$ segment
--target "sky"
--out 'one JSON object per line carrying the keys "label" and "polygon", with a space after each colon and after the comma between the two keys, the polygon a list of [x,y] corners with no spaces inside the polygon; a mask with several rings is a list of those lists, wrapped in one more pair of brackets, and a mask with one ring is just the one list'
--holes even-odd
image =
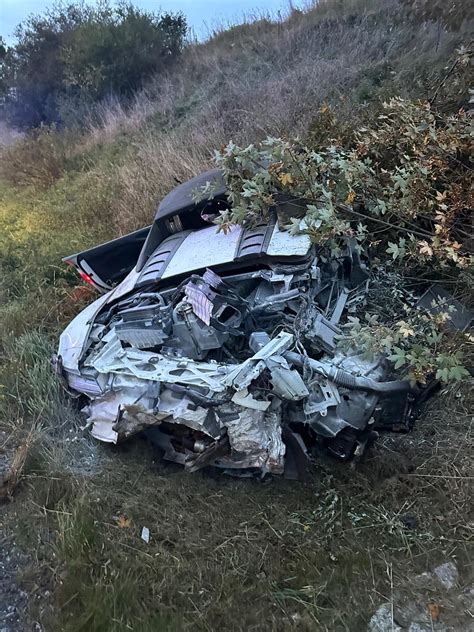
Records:
{"label": "sky", "polygon": [[[181,11],[186,15],[189,25],[200,39],[205,37],[211,32],[213,27],[222,24],[228,25],[241,22],[244,15],[252,15],[256,12],[266,11],[276,15],[279,10],[284,12],[289,4],[289,0],[133,0],[132,4],[145,10],[159,12],[160,8],[165,11]],[[14,44],[13,32],[17,24],[26,18],[31,13],[40,14],[47,8],[54,4],[54,0],[0,0],[0,34],[9,45]],[[301,4],[295,1],[296,5]]]}

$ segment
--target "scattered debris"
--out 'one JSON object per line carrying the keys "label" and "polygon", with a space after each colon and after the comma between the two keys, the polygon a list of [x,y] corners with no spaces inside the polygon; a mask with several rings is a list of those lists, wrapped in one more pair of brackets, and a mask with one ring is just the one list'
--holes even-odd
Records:
{"label": "scattered debris", "polygon": [[148,528],[143,526],[141,534],[141,538],[144,542],[148,544],[150,540],[150,532]]}
{"label": "scattered debris", "polygon": [[425,572],[417,576],[407,579],[406,584],[399,582],[397,589],[392,596],[392,602],[382,604],[369,621],[368,632],[391,632],[392,630],[412,632],[456,632],[460,630],[474,630],[472,615],[473,598],[472,589],[461,587],[459,580],[459,573],[455,564],[451,560],[437,567],[431,572]]}

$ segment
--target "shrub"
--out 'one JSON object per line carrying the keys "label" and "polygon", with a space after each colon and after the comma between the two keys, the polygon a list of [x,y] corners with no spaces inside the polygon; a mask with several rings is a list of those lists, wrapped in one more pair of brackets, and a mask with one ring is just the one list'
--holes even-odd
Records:
{"label": "shrub", "polygon": [[113,8],[105,3],[96,7],[76,3],[67,5],[60,5],[40,16],[31,16],[16,28],[17,44],[6,51],[3,58],[1,75],[14,92],[7,101],[7,112],[11,121],[21,128],[35,127],[43,123],[59,122],[59,108],[61,100],[68,95],[72,97],[80,95],[81,105],[86,97],[92,103],[111,93],[128,96],[138,89],[144,80],[161,71],[181,52],[186,31],[185,18],[180,14],[164,13],[160,15],[144,12],[124,2]]}
{"label": "shrub", "polygon": [[222,213],[217,222],[224,231],[232,224],[253,224],[267,217],[270,207],[277,205],[286,218],[290,230],[308,233],[314,241],[338,254],[341,241],[356,237],[362,245],[379,246],[396,261],[428,264],[444,268],[450,265],[465,268],[471,262],[470,245],[470,209],[472,204],[470,181],[471,120],[463,111],[451,116],[434,114],[427,103],[405,101],[398,98],[390,101],[374,127],[360,129],[352,146],[345,148],[335,146],[312,149],[296,141],[268,138],[259,146],[251,145],[245,148],[229,143],[222,152],[216,152],[216,162],[222,168],[229,186],[232,209]]}
{"label": "shrub", "polygon": [[[232,224],[249,226],[267,218],[272,209],[276,208],[281,226],[293,233],[307,233],[319,247],[320,257],[338,257],[346,245],[355,239],[362,250],[388,265],[396,264],[410,275],[428,278],[436,273],[459,279],[472,262],[470,231],[472,200],[471,175],[471,120],[463,111],[451,116],[435,113],[427,103],[406,101],[397,97],[384,105],[385,110],[372,127],[360,129],[349,146],[307,147],[298,141],[268,138],[260,144],[243,147],[230,143],[214,157],[228,184],[231,209],[222,212],[216,222],[221,230],[227,231]],[[410,378],[422,381],[431,373],[444,380],[460,379],[467,374],[462,362],[463,335],[456,340],[445,330],[450,317],[448,308],[434,317],[407,305],[405,313],[388,323],[379,320],[375,314],[363,327],[359,320],[353,321],[352,334],[368,348],[389,353],[396,369],[403,367]],[[206,187],[195,196],[204,198],[209,192]]]}

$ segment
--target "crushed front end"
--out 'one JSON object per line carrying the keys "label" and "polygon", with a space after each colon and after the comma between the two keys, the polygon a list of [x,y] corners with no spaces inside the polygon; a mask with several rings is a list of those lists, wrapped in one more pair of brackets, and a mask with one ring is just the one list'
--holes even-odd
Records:
{"label": "crushed front end", "polygon": [[[407,381],[393,380],[385,358],[366,359],[353,350],[342,352],[338,347],[341,323],[347,315],[362,308],[370,275],[353,247],[336,260],[321,260],[310,243],[287,258],[266,246],[266,259],[255,264],[250,258],[236,265],[203,266],[196,272],[179,271],[167,279],[153,277],[153,258],[141,274],[123,282],[127,286],[102,297],[78,316],[62,334],[57,367],[68,390],[86,399],[83,410],[94,438],[116,443],[143,431],[162,450],[165,458],[180,463],[192,471],[209,465],[240,475],[274,473],[301,476],[316,444],[343,460],[360,455],[379,430],[409,430],[415,417],[418,393]],[[287,244],[281,244],[282,252],[288,252]]]}

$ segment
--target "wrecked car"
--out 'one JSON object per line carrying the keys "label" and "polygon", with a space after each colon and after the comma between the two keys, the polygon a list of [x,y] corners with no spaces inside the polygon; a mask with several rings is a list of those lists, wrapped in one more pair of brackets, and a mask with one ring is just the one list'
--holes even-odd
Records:
{"label": "wrecked car", "polygon": [[[359,455],[380,430],[408,430],[413,425],[420,391],[407,381],[394,379],[385,358],[366,359],[353,350],[343,352],[337,347],[341,318],[362,303],[371,277],[354,244],[340,257],[330,260],[322,258],[306,234],[292,235],[281,227],[276,214],[269,213],[269,221],[252,227],[233,226],[227,233],[219,232],[211,220],[229,205],[220,170],[209,171],[180,185],[162,200],[151,226],[65,259],[102,294],[70,323],[61,336],[55,367],[69,393],[83,398],[83,410],[94,438],[116,444],[142,431],[162,450],[164,458],[181,464],[191,471],[211,465],[230,473],[245,475],[273,473],[302,476],[314,445],[343,460]],[[193,192],[211,181],[213,190],[209,198],[196,203]]]}

